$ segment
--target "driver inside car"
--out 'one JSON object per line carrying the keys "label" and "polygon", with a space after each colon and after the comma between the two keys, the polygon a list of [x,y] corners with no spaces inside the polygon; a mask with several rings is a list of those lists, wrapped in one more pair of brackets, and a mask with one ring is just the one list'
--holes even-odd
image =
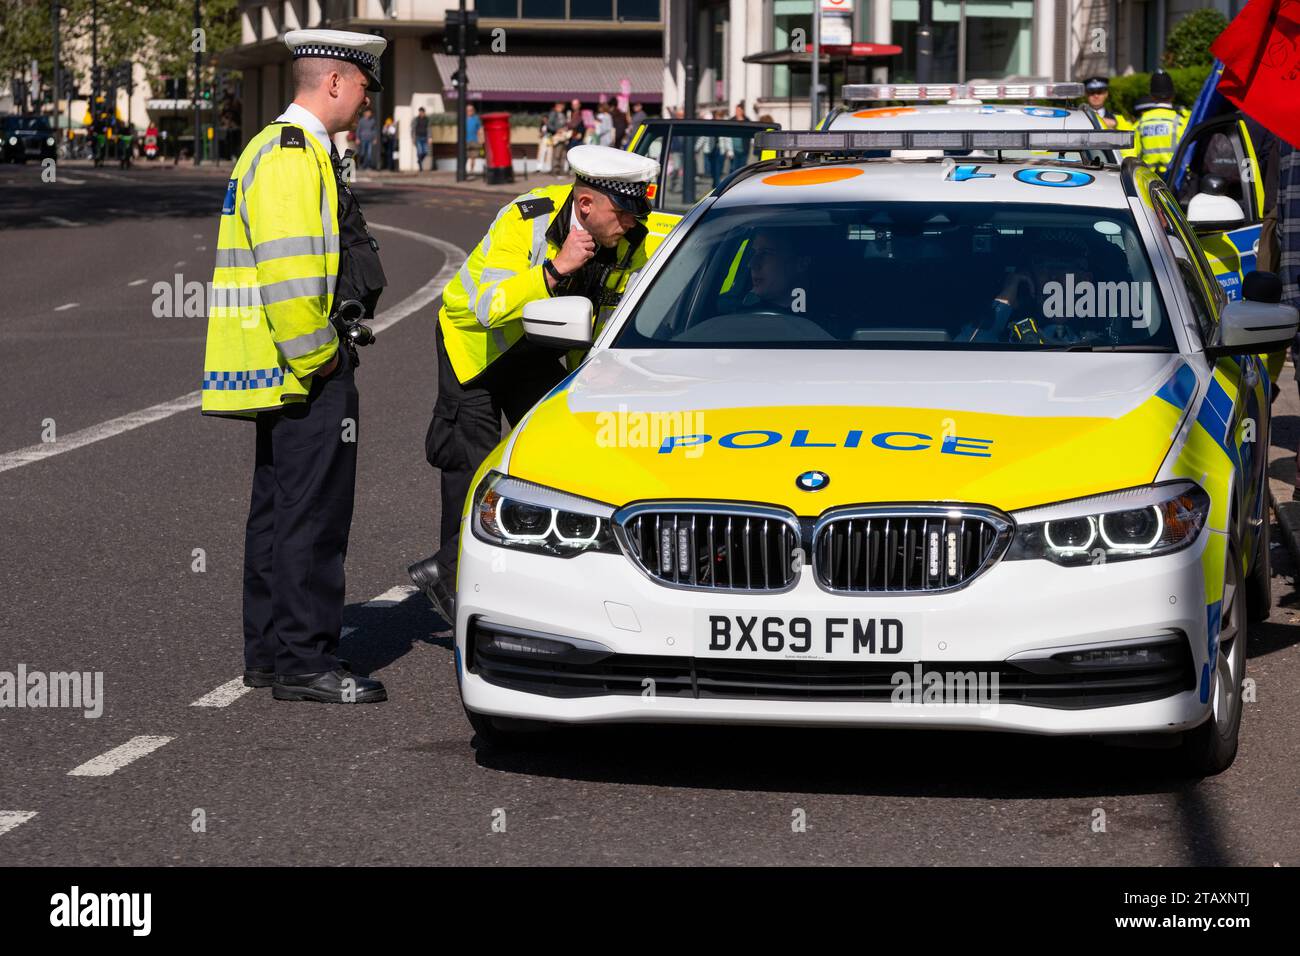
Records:
{"label": "driver inside car", "polygon": [[790,229],[759,229],[750,242],[748,267],[751,281],[751,288],[730,311],[806,313],[811,278],[812,256],[800,253],[795,236]]}
{"label": "driver inside car", "polygon": [[1008,274],[1001,290],[990,305],[991,315],[972,329],[969,325],[960,335],[958,339],[973,342],[990,342],[1033,345],[1061,345],[1080,341],[1082,336],[1071,310],[1072,290],[1094,281],[1087,246],[1080,240],[1067,236],[1045,238],[1034,242],[1028,269],[1019,269]]}

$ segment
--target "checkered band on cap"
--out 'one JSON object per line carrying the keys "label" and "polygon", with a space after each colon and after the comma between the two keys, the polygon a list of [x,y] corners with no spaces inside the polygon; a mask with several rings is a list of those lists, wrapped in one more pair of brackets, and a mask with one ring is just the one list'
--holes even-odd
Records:
{"label": "checkered band on cap", "polygon": [[578,176],[578,180],[598,189],[613,192],[635,198],[643,198],[646,194],[648,183],[644,182],[631,182],[611,179],[586,177]]}
{"label": "checkered band on cap", "polygon": [[358,49],[324,44],[307,44],[294,48],[294,58],[311,57],[326,57],[346,59],[359,65],[373,70],[377,68],[378,59],[375,55]]}

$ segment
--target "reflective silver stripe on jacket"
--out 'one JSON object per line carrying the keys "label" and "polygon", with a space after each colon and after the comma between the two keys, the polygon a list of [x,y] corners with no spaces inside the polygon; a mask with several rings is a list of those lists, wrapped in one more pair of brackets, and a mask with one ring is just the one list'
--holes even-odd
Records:
{"label": "reflective silver stripe on jacket", "polygon": [[285,359],[292,359],[306,354],[332,341],[337,337],[333,325],[327,325],[319,330],[277,343],[277,347]]}

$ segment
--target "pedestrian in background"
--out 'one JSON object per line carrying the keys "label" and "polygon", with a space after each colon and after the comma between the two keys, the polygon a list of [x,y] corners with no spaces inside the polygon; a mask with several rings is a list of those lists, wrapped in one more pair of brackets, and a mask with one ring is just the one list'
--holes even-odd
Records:
{"label": "pedestrian in background", "polygon": [[423,162],[429,151],[429,122],[425,108],[420,107],[412,126],[412,137],[416,153],[417,163],[417,170],[423,171]]}
{"label": "pedestrian in background", "polygon": [[474,160],[480,156],[482,140],[483,140],[482,123],[473,104],[468,104],[466,108],[466,123],[465,127],[466,145],[466,169],[467,175],[473,175]]}
{"label": "pedestrian in background", "polygon": [[201,401],[202,413],[255,420],[255,461],[246,530],[243,579],[244,685],[271,688],[275,700],[358,703],[387,700],[382,682],[354,674],[337,656],[346,590],[344,567],[354,503],[359,417],[355,351],[340,307],[355,303],[359,319],[371,316],[387,279],[331,138],[355,126],[370,91],[381,90],[377,66],[388,41],[372,34],[327,30],[297,30],[283,37],[293,56],[294,101],[276,120],[251,138],[232,171],[222,208],[209,312]]}
{"label": "pedestrian in background", "polygon": [[610,113],[614,131],[614,144],[615,148],[623,149],[627,146],[628,124],[627,114],[615,104],[611,106]]}
{"label": "pedestrian in background", "polygon": [[393,117],[388,117],[385,122],[382,134],[383,158],[382,168],[389,171],[395,171],[397,167],[396,162],[396,154],[398,138],[398,127]]}
{"label": "pedestrian in background", "polygon": [[368,169],[376,169],[376,145],[379,134],[378,123],[374,116],[373,110],[367,109],[361,119],[357,124],[355,132],[362,167]]}

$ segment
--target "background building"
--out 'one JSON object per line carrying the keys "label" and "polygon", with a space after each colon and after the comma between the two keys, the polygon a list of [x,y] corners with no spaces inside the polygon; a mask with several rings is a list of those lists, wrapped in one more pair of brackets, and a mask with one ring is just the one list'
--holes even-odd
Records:
{"label": "background building", "polygon": [[[1210,7],[1230,18],[1245,4],[1239,0],[933,0],[933,79],[952,81],[1011,78],[1079,79],[1092,74],[1144,72],[1157,67],[1169,30],[1192,10]],[[743,100],[751,117],[767,112],[785,126],[809,126],[809,73],[783,65],[766,66],[743,62],[746,54],[788,49],[798,29],[811,40],[813,0],[668,0],[664,36],[664,103],[671,108],[685,104],[686,62],[694,60],[697,71],[697,103],[700,109],[722,107],[729,113]],[[865,61],[860,67],[878,81],[915,79],[919,0],[849,0],[854,40],[902,46],[902,53],[888,60]],[[692,9],[696,18],[697,54],[687,52],[687,19]],[[833,79],[837,88],[844,77]]]}
{"label": "background building", "polygon": [[[657,112],[662,95],[663,7],[668,0],[478,0],[467,5],[479,13],[480,52],[468,61],[470,99],[481,111],[506,110],[520,114],[544,114],[553,102],[579,96],[589,108],[601,94],[613,100],[625,85]],[[244,136],[274,119],[291,99],[290,58],[281,38],[289,30],[315,27],[378,33],[390,40],[381,68],[385,91],[372,97],[377,120],[392,116],[398,124],[399,169],[415,169],[415,154],[408,130],[418,108],[423,106],[433,121],[435,155],[449,153],[455,130],[447,114],[455,110],[456,92],[451,82],[456,60],[443,52],[444,15],[458,4],[452,0],[240,0],[241,42],[219,56],[223,67],[242,70]],[[518,128],[516,156],[536,140],[532,123]]]}

